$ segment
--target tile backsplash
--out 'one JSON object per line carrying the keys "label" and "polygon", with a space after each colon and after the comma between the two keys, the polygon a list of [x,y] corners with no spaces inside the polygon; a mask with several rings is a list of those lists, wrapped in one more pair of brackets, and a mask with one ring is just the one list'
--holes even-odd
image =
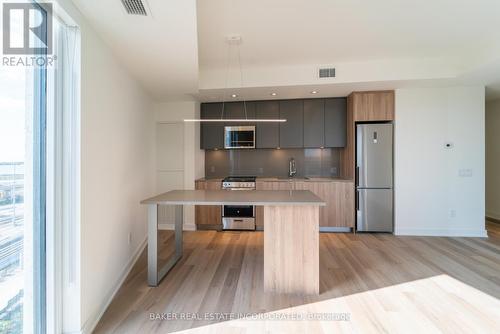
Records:
{"label": "tile backsplash", "polygon": [[334,177],[339,176],[340,158],[340,149],[240,149],[236,150],[205,150],[205,177],[223,177],[231,175],[252,175],[266,177],[286,177],[288,173],[289,160],[293,157],[296,161],[297,177]]}

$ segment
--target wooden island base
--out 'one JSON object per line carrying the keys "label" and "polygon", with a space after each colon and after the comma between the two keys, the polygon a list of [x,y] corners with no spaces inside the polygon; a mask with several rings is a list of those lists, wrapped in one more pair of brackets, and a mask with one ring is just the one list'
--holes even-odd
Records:
{"label": "wooden island base", "polygon": [[264,206],[264,288],[265,292],[309,295],[319,294],[319,206]]}

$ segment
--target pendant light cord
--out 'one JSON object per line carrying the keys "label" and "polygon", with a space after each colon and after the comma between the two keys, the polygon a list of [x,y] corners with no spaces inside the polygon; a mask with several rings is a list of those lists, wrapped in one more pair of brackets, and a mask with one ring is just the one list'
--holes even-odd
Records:
{"label": "pendant light cord", "polygon": [[226,93],[228,85],[228,78],[230,66],[230,65],[231,45],[228,45],[227,52],[227,62],[224,87],[223,94],[222,105],[221,116],[221,120],[223,120],[224,115],[225,105]]}
{"label": "pendant light cord", "polygon": [[[239,43],[237,48],[238,54],[238,59],[240,74],[240,86],[242,93],[243,91],[243,84],[244,86],[243,79],[243,74],[241,61],[240,50],[240,45]],[[244,111],[245,115],[245,119],[248,120],[247,110],[246,106],[246,102],[243,94],[240,95],[242,95]]]}
{"label": "pendant light cord", "polygon": [[[231,45],[229,43],[227,53],[227,62],[224,87],[222,103],[221,120],[225,119],[224,118],[225,104],[226,98],[226,93],[228,86],[228,79],[230,67],[231,49]],[[237,47],[237,51],[238,63],[240,75],[240,87],[242,91],[244,86],[243,73],[241,59],[240,49],[240,45],[238,43]],[[248,120],[246,101],[243,94],[241,94],[243,102],[244,113],[245,115],[245,119]]]}

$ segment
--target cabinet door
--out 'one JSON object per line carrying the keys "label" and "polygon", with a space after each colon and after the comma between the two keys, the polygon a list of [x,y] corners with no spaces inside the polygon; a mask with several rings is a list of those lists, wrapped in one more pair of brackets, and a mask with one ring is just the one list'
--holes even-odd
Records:
{"label": "cabinet door", "polygon": [[[256,128],[256,148],[275,148],[279,147],[279,123],[257,123]],[[279,101],[260,101],[255,104],[255,115],[257,119],[277,119],[280,117],[279,108]]]}
{"label": "cabinet door", "polygon": [[[220,230],[222,226],[221,216],[222,212],[221,206],[211,206],[199,205],[195,207],[195,221],[198,229],[202,230],[213,229]],[[197,181],[195,184],[195,188],[198,190],[221,190],[221,183],[216,181]]]}
{"label": "cabinet door", "polygon": [[[256,181],[256,190],[293,190],[295,186],[294,182],[284,181]],[[257,230],[264,230],[264,219],[263,206],[256,206],[255,218],[256,220],[256,226]]]}
{"label": "cabinet door", "polygon": [[325,119],[324,123],[325,131],[325,147],[346,147],[347,115],[347,98],[334,98],[332,99],[325,99]]}
{"label": "cabinet door", "polygon": [[354,228],[355,222],[355,189],[353,182],[334,182],[333,195],[333,200],[334,206],[331,212],[334,218],[334,224],[328,226],[349,227]]}
{"label": "cabinet door", "polygon": [[[224,119],[255,119],[255,102],[228,102],[224,104]],[[240,124],[230,123],[233,125],[247,125],[252,123],[244,123]]]}
{"label": "cabinet door", "polygon": [[[219,149],[224,147],[224,142],[223,138],[224,134],[224,122],[210,123],[206,123],[200,122],[200,149]],[[205,103],[201,105],[201,111],[200,113],[201,119],[220,119],[222,114],[222,103]]]}
{"label": "cabinet door", "polygon": [[395,108],[394,91],[377,91],[375,92],[358,92],[352,93],[353,101],[354,121],[390,121],[394,120]]}
{"label": "cabinet door", "polygon": [[303,100],[286,100],[284,101],[280,101],[280,118],[288,120],[287,121],[279,124],[279,135],[280,141],[279,146],[282,148],[302,148],[304,143],[303,142]]}
{"label": "cabinet door", "polygon": [[296,182],[296,190],[309,190],[326,202],[326,206],[320,208],[320,227],[345,227],[354,228],[354,208],[355,204],[354,193],[354,182],[322,182],[302,181],[300,182]]}
{"label": "cabinet door", "polygon": [[325,146],[325,99],[310,99],[308,100],[304,100],[304,127],[304,148],[319,148]]}

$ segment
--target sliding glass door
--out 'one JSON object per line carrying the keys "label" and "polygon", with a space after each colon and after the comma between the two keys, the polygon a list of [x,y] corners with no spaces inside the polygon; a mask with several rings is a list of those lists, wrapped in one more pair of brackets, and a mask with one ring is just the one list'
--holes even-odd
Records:
{"label": "sliding glass door", "polygon": [[[13,47],[8,51],[4,42],[2,65],[0,69],[0,333],[46,333],[46,327],[46,193],[46,154],[47,66],[29,65],[25,60],[30,59],[23,53],[28,53],[30,46],[34,51],[29,57],[47,59],[43,48],[35,49],[42,44],[40,38],[48,34],[47,25],[42,25],[36,36],[26,42],[26,27],[32,26],[30,20],[42,19],[46,23],[47,13],[35,4],[23,3],[10,3],[10,7],[2,5],[3,15],[2,29],[7,32],[9,39],[7,47]],[[15,61],[5,62],[6,53],[11,57]]]}
{"label": "sliding glass door", "polygon": [[0,332],[14,333],[23,332],[23,315],[25,308],[26,283],[31,284],[32,279],[33,247],[29,244],[33,239],[33,199],[28,196],[33,193],[32,175],[27,177],[26,172],[33,169],[32,165],[33,161],[31,154],[32,148],[27,149],[29,133],[29,127],[27,123],[31,118],[27,109],[27,98],[32,96],[32,88],[28,84],[27,71],[23,68],[10,68],[1,67],[0,72]]}

